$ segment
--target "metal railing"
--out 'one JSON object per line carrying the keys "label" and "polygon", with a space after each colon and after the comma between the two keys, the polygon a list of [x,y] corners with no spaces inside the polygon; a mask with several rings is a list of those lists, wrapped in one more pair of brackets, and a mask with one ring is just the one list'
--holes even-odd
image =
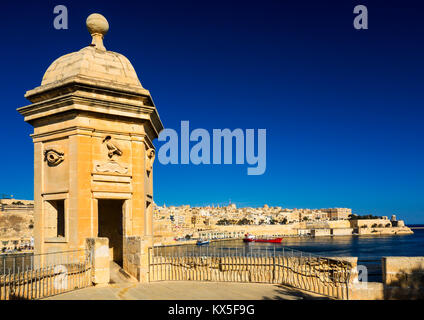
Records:
{"label": "metal railing", "polygon": [[38,254],[4,255],[0,256],[0,300],[27,300],[43,298],[86,287],[91,284],[91,279],[92,257],[91,252],[84,250],[73,250],[68,251]]}
{"label": "metal railing", "polygon": [[189,281],[248,282],[281,284],[338,299],[349,299],[349,287],[353,266],[351,262],[336,258],[324,257],[280,246],[254,248],[250,246],[238,247],[228,247],[180,245],[176,246],[164,246],[149,248],[149,281]]}

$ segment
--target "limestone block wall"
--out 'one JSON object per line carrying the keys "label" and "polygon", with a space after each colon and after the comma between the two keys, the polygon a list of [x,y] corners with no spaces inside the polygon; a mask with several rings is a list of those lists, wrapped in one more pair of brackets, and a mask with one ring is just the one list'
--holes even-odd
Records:
{"label": "limestone block wall", "polygon": [[331,229],[324,228],[326,229],[312,229],[311,231],[311,235],[314,236],[330,236],[331,234]]}
{"label": "limestone block wall", "polygon": [[332,230],[332,235],[336,236],[340,236],[351,235],[353,234],[353,229],[351,228],[335,228],[333,229]]}
{"label": "limestone block wall", "polygon": [[12,211],[0,211],[0,239],[11,239],[30,238],[33,234],[34,219],[33,215],[33,211],[19,210]]}
{"label": "limestone block wall", "polygon": [[101,285],[108,284],[110,280],[110,268],[109,245],[109,238],[86,238],[86,249],[90,252],[92,261],[92,271],[91,280],[93,284],[97,285]]}
{"label": "limestone block wall", "polygon": [[259,236],[264,235],[297,235],[297,229],[292,225],[230,225],[228,226],[216,226],[212,231],[233,232],[241,232],[254,234]]}
{"label": "limestone block wall", "polygon": [[140,282],[147,282],[149,275],[148,276],[149,270],[149,247],[150,239],[144,239],[138,236],[130,236],[124,238],[124,245],[123,249],[124,253],[123,260],[123,267],[126,272],[135,278]]}
{"label": "limestone block wall", "polygon": [[413,232],[410,228],[406,227],[400,227],[380,228],[372,228],[362,227],[358,229],[357,230],[359,235],[399,235],[412,234]]}
{"label": "limestone block wall", "polygon": [[[203,230],[203,232],[235,232],[250,233],[259,236],[299,236],[299,230],[308,230],[308,234],[312,230],[320,230],[315,232],[315,236],[325,235],[333,235],[338,236],[351,235],[358,230],[359,235],[396,235],[413,234],[412,230],[401,223],[396,227],[392,227],[389,219],[361,219],[359,220],[348,220],[312,221],[305,221],[282,225],[228,225],[224,226],[216,225],[209,230]],[[164,243],[164,237],[157,241]],[[330,234],[325,229],[331,230]],[[391,227],[386,227],[389,223]],[[377,227],[380,225],[384,227]],[[376,225],[376,227],[371,226]]]}
{"label": "limestone block wall", "polygon": [[351,221],[349,220],[334,220],[336,221],[331,220],[330,221],[326,221],[328,225],[329,228],[351,228]]}
{"label": "limestone block wall", "polygon": [[424,257],[384,257],[382,260],[384,292],[385,299],[424,299]]}
{"label": "limestone block wall", "polygon": [[404,220],[398,220],[393,222],[393,226],[398,227],[405,227],[405,223]]}
{"label": "limestone block wall", "polygon": [[352,283],[349,289],[349,300],[380,300],[384,299],[384,294],[383,285],[382,283],[374,282],[369,282],[365,284],[356,283]]}
{"label": "limestone block wall", "polygon": [[351,223],[353,228],[365,228],[363,227],[371,228],[373,224],[374,225],[382,225],[384,226],[389,223],[391,224],[390,220],[386,219],[359,219],[355,220],[351,220],[350,223]]}

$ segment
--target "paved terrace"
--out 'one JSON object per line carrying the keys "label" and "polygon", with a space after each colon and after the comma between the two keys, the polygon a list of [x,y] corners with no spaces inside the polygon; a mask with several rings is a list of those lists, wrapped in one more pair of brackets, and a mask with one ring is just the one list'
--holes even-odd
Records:
{"label": "paved terrace", "polygon": [[277,300],[328,299],[325,297],[311,293],[297,290],[287,287],[279,285],[252,283],[200,282],[184,281],[172,282],[165,281],[144,284],[136,283],[116,283],[101,287],[90,287],[47,298],[47,300],[209,300]]}

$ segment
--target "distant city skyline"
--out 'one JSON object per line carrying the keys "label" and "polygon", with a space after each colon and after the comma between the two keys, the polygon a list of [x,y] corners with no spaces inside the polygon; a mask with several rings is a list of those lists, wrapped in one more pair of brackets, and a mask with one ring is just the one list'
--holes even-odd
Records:
{"label": "distant city skyline", "polygon": [[[387,216],[395,214],[409,223],[424,223],[424,167],[423,94],[424,52],[422,14],[422,3],[410,0],[404,1],[401,8],[395,1],[374,1],[366,4],[369,12],[368,30],[355,30],[353,26],[353,8],[360,3],[356,1],[332,1],[318,2],[302,0],[295,3],[266,0],[261,2],[233,1],[126,2],[95,1],[85,2],[63,2],[69,11],[69,30],[56,30],[53,26],[55,3],[5,2],[0,13],[0,27],[3,45],[0,58],[3,113],[1,119],[2,147],[0,193],[12,194],[18,199],[33,199],[33,146],[30,136],[32,127],[25,122],[15,109],[30,104],[24,97],[25,92],[38,86],[48,66],[60,56],[87,46],[92,39],[85,28],[85,20],[90,13],[98,12],[106,16],[110,24],[110,30],[104,41],[106,48],[123,54],[130,59],[144,88],[150,91],[166,128],[179,130],[181,121],[189,121],[192,128],[216,129],[267,129],[266,172],[259,176],[247,176],[245,165],[197,165],[193,164],[163,165],[156,160],[154,164],[154,201],[160,205],[195,205],[232,202],[239,206],[281,206],[291,208],[352,208],[354,213]],[[157,151],[162,143],[154,140]]]}
{"label": "distant city skyline", "polygon": [[[170,203],[163,202],[165,203],[156,203],[157,206],[162,207],[166,206],[167,207],[176,207],[189,206],[194,208],[217,207],[226,207],[235,204],[237,208],[261,208],[267,205],[270,207],[281,207],[282,209],[299,210],[319,210],[323,209],[342,208],[342,207],[331,206],[315,208],[301,207],[289,207],[282,205],[269,205],[267,202],[262,205],[252,205],[242,204],[238,205],[237,202],[225,202],[215,203],[193,204],[193,205],[186,203],[182,203],[177,205]],[[356,212],[352,209],[352,214],[361,215],[375,215],[375,212],[372,211],[368,212]],[[390,214],[381,214],[378,216],[385,216],[389,218],[393,215],[397,216],[399,218],[403,219],[405,218],[394,213]],[[352,208],[347,208],[350,209]]]}

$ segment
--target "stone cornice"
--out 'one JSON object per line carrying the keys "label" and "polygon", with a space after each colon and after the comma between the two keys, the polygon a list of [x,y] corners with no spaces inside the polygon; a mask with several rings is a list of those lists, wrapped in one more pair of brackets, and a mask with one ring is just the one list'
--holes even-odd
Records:
{"label": "stone cornice", "polygon": [[86,95],[76,93],[73,93],[58,97],[45,101],[19,108],[18,111],[23,115],[26,122],[32,122],[38,119],[69,111],[79,111],[95,113],[99,113],[103,115],[117,116],[131,118],[149,122],[155,135],[152,139],[156,138],[163,127],[155,107],[144,106],[142,103],[122,103],[100,98],[87,97]]}
{"label": "stone cornice", "polygon": [[139,119],[148,120],[156,138],[163,127],[163,126],[149,91],[141,87],[126,86],[115,83],[98,80],[94,80],[83,76],[73,76],[54,83],[38,87],[27,92],[25,97],[30,100],[33,104],[19,108],[18,111],[25,117],[25,121],[30,122],[36,119],[71,110],[87,111]]}
{"label": "stone cornice", "polygon": [[59,81],[54,82],[50,84],[40,86],[26,92],[25,97],[32,102],[36,102],[44,98],[40,97],[45,94],[54,94],[54,92],[65,88],[73,87],[77,85],[84,87],[91,88],[99,90],[103,90],[111,92],[119,92],[120,95],[145,96],[150,96],[150,92],[148,90],[141,87],[120,84],[117,82],[103,81],[99,79],[94,79],[81,75],[76,76],[72,76]]}
{"label": "stone cornice", "polygon": [[56,130],[50,131],[45,133],[35,134],[30,135],[33,139],[34,143],[39,142],[44,142],[57,139],[64,138],[75,135],[95,136],[96,134],[105,135],[109,134],[112,135],[127,136],[129,141],[136,141],[141,142],[145,144],[147,148],[155,148],[150,138],[146,134],[124,133],[120,131],[102,130],[96,130],[92,128],[80,126],[73,126],[67,128]]}
{"label": "stone cornice", "polygon": [[[19,108],[18,112],[24,116],[27,122],[50,115],[71,110],[89,111],[97,113],[119,115],[143,119],[148,119],[148,115],[154,112],[154,107],[145,106],[141,103],[121,103],[105,99],[88,97],[88,96],[75,92],[26,106]],[[109,112],[104,112],[106,108]],[[114,111],[119,111],[118,113],[114,113]]]}

